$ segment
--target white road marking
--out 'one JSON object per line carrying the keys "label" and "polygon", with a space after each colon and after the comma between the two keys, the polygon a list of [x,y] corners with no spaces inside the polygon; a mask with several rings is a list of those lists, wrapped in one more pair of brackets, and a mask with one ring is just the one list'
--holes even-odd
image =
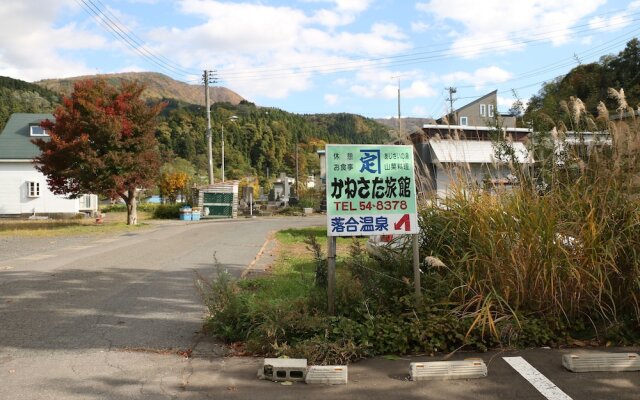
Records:
{"label": "white road marking", "polygon": [[53,257],[56,255],[48,254],[36,254],[34,255],[20,257],[19,260],[23,260],[34,261],[42,260]]}
{"label": "white road marking", "polygon": [[521,357],[503,357],[504,360],[513,368],[536,388],[539,392],[549,400],[573,400],[569,396],[560,389],[552,382],[525,360]]}

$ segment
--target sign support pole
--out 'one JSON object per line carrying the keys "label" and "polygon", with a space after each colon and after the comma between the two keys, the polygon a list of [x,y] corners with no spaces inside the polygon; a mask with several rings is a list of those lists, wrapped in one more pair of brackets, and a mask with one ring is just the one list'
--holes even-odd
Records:
{"label": "sign support pole", "polygon": [[335,313],[335,294],[336,276],[335,272],[336,264],[336,250],[337,238],[334,236],[328,236],[327,249],[327,287],[328,309],[328,314],[334,317]]}
{"label": "sign support pole", "polygon": [[416,302],[416,308],[420,308],[422,300],[421,283],[421,277],[419,253],[419,234],[413,234],[413,261],[414,279],[414,283]]}

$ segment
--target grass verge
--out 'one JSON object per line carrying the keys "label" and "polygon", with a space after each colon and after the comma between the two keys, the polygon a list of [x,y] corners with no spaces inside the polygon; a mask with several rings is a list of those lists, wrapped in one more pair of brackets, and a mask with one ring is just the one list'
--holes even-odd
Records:
{"label": "grass verge", "polygon": [[146,212],[138,212],[139,224],[134,226],[130,226],[126,224],[126,212],[111,212],[106,214],[102,224],[97,224],[94,218],[69,219],[59,220],[52,219],[46,220],[13,220],[9,219],[0,221],[0,236],[39,237],[68,236],[98,234],[110,234],[130,231],[135,230],[144,229],[147,225],[144,221],[151,218],[151,214]]}

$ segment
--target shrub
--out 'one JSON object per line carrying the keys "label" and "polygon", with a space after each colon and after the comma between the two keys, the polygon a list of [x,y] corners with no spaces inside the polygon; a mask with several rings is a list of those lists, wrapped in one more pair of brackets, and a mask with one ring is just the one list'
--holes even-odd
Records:
{"label": "shrub", "polygon": [[178,219],[180,216],[180,208],[184,205],[180,204],[159,204],[154,207],[153,212],[153,218],[158,219]]}

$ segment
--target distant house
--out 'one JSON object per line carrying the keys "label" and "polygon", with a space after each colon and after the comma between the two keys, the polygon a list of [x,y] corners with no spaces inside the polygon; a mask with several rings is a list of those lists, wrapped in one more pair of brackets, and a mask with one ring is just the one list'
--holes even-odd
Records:
{"label": "distant house", "polygon": [[[489,141],[467,140],[430,140],[422,143],[414,143],[418,155],[423,166],[427,173],[426,182],[422,182],[422,190],[436,195],[440,198],[447,197],[455,184],[463,184],[468,183],[481,185],[485,187],[492,185],[507,184],[512,183],[511,176],[513,167],[508,160],[501,159],[497,155],[493,142]],[[523,166],[530,165],[533,161],[524,143],[514,141],[511,145],[515,154],[515,161]]]}
{"label": "distant house", "polygon": [[496,117],[499,116],[501,125],[506,128],[515,128],[516,124],[516,119],[513,115],[505,113],[499,114],[497,108],[497,89],[459,108],[447,116],[437,120],[437,124],[442,124],[468,126],[474,127],[491,126]]}
{"label": "distant house", "polygon": [[77,199],[70,199],[63,196],[53,194],[49,189],[44,175],[35,168],[34,159],[39,153],[39,149],[30,140],[37,138],[46,138],[49,134],[39,125],[43,120],[48,119],[53,120],[53,116],[49,114],[36,114],[16,113],[11,116],[0,136],[0,215],[18,216],[23,215],[45,215],[60,214],[95,213],[98,209],[98,199],[96,195],[84,195]]}

